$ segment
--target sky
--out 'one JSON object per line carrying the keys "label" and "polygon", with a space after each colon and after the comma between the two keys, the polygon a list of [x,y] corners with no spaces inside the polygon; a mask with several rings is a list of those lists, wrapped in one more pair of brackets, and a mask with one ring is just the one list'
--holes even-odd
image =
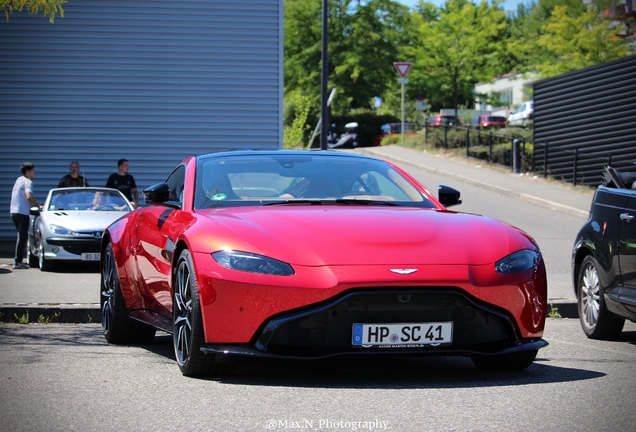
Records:
{"label": "sky", "polygon": [[[518,4],[523,3],[530,3],[532,0],[505,0],[503,4],[504,10],[508,10],[515,11]],[[410,7],[414,7],[418,2],[418,0],[397,0],[398,2]],[[445,0],[426,0],[437,5],[442,5],[447,1]],[[480,0],[473,0],[474,3],[478,3]]]}

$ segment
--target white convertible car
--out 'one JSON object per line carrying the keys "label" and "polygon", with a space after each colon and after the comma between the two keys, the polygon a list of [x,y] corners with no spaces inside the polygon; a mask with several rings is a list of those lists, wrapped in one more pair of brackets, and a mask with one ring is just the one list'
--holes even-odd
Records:
{"label": "white convertible car", "polygon": [[102,234],[106,227],[123,215],[133,210],[132,205],[120,191],[108,188],[86,187],[75,187],[73,188],[58,188],[50,190],[42,209],[32,208],[27,255],[29,265],[33,267],[38,266],[43,271],[50,271],[56,261],[89,261],[100,262],[100,245]]}

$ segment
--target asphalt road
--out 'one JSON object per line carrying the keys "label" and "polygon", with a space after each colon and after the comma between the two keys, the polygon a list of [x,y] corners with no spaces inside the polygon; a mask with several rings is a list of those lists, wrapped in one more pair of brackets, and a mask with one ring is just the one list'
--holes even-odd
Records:
{"label": "asphalt road", "polygon": [[250,361],[239,365],[234,375],[223,379],[194,379],[183,377],[175,364],[170,335],[160,334],[154,343],[141,346],[116,346],[105,343],[98,324],[0,324],[0,431],[149,431],[257,431],[299,429],[309,430],[388,431],[531,431],[580,430],[630,431],[636,423],[634,404],[636,365],[636,324],[628,323],[619,341],[609,342],[585,339],[577,319],[548,319],[545,337],[551,344],[540,352],[536,362],[523,372],[489,373],[478,371],[469,360],[462,358],[383,358],[373,361],[358,358],[320,362]]}

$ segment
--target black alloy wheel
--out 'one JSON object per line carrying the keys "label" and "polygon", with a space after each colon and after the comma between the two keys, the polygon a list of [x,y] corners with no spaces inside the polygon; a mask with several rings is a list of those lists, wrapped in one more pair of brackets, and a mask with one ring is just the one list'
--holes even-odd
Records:
{"label": "black alloy wheel", "polygon": [[218,361],[217,355],[204,353],[201,349],[205,344],[202,318],[199,295],[199,289],[192,259],[190,252],[186,249],[182,251],[179,257],[173,283],[173,342],[176,360],[183,375],[191,377],[208,376],[219,376],[226,375],[232,372],[235,366],[235,362],[228,358]]}

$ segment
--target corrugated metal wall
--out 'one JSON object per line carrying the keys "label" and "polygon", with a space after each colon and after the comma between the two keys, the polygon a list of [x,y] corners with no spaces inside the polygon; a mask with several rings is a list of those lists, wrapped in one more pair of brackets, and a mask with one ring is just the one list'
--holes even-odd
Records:
{"label": "corrugated metal wall", "polygon": [[535,146],[534,159],[535,171],[573,183],[595,186],[600,183],[602,168],[609,163],[619,170],[636,171],[636,85],[636,55],[543,80],[534,83],[534,140]]}
{"label": "corrugated metal wall", "polygon": [[201,0],[197,1],[125,0],[74,0],[64,4],[65,18],[57,17],[53,25],[43,16],[14,13],[8,22],[0,22],[0,241],[15,241],[15,230],[8,214],[11,190],[23,161],[32,161],[36,164],[35,197],[42,204],[48,191],[66,174],[71,160],[78,160],[90,185],[103,186],[109,174],[117,171],[116,160],[127,158],[140,190],[163,179],[185,156],[223,149],[282,148],[283,7],[283,0]]}

